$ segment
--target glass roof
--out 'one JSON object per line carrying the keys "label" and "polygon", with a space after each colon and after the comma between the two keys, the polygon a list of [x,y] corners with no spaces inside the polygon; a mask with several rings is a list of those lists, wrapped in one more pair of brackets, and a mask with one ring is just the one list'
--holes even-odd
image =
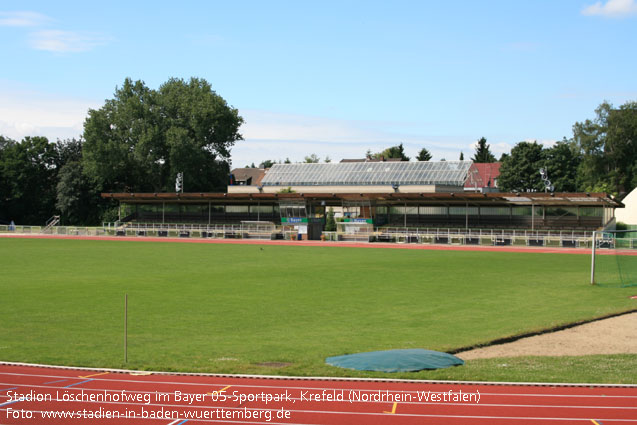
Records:
{"label": "glass roof", "polygon": [[266,174],[261,183],[265,186],[320,186],[365,185],[440,185],[463,186],[472,161],[410,162],[404,161],[402,162],[367,162],[321,163],[275,164]]}

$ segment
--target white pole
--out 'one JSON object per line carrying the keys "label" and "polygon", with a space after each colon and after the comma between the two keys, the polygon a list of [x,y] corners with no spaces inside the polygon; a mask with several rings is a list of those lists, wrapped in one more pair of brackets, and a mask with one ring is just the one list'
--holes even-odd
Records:
{"label": "white pole", "polygon": [[128,325],[127,327],[128,317],[127,318],[128,314],[127,315],[128,309],[128,296],[129,295],[125,294],[125,325],[124,338],[125,358],[125,363],[127,363],[127,333]]}
{"label": "white pole", "polygon": [[592,250],[591,271],[591,285],[595,285],[595,264],[596,244],[596,236],[597,232],[593,230],[592,243]]}

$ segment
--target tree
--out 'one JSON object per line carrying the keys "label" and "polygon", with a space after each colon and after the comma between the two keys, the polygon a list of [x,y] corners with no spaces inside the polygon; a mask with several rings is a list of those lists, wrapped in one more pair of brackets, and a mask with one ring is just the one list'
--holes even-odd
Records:
{"label": "tree", "polygon": [[332,207],[330,207],[327,214],[326,220],[325,231],[336,231],[336,222],[334,216],[335,215],[334,211]]}
{"label": "tree", "polygon": [[461,161],[464,161],[464,156],[462,150],[459,157],[460,162]]}
{"label": "tree", "polygon": [[381,152],[371,155],[374,159],[399,159],[402,161],[408,161],[411,159],[405,155],[404,150],[403,143],[386,149]]}
{"label": "tree", "polygon": [[543,148],[536,142],[519,142],[511,151],[510,155],[503,160],[500,169],[500,174],[498,178],[498,186],[503,192],[522,191],[544,191],[544,185],[538,170],[544,166],[543,159],[544,161]]}
{"label": "tree", "polygon": [[121,88],[117,88],[113,99],[107,100],[104,106],[97,110],[90,110],[84,126],[84,147],[83,164],[85,172],[96,184],[99,189],[105,191],[174,191],[174,183],[177,173],[184,172],[184,185],[188,191],[205,191],[224,190],[229,172],[230,149],[236,141],[243,139],[238,129],[243,122],[237,110],[227,105],[226,101],[214,92],[208,82],[202,79],[192,78],[187,82],[180,79],[170,79],[157,90],[148,89],[141,80],[135,82],[127,78]]}
{"label": "tree", "polygon": [[331,163],[332,160],[331,159],[329,156],[326,156],[324,160],[325,163]]}
{"label": "tree", "polygon": [[269,160],[264,160],[264,161],[260,163],[259,168],[270,168],[277,162],[267,159]]}
{"label": "tree", "polygon": [[490,145],[487,144],[487,139],[483,137],[478,140],[475,153],[472,161],[476,163],[491,163],[496,162],[496,158],[490,151]]}
{"label": "tree", "polygon": [[637,102],[629,102],[615,109],[610,103],[604,102],[595,110],[596,118],[592,120],[587,120],[582,123],[577,122],[573,127],[573,142],[582,158],[578,172],[578,186],[580,190],[597,192],[602,191],[612,193],[616,195],[630,192],[637,184]]}
{"label": "tree", "polygon": [[58,181],[56,187],[56,202],[55,206],[60,213],[62,223],[72,225],[82,225],[99,224],[102,214],[100,203],[99,193],[94,187],[88,177],[85,175],[81,161],[71,161],[63,166],[58,173]]}
{"label": "tree", "polygon": [[612,106],[608,103],[604,102],[596,108],[595,112],[597,116],[594,120],[586,120],[582,123],[576,122],[573,127],[573,142],[577,147],[582,157],[579,167],[577,185],[582,190],[595,192],[597,187],[604,185],[607,180],[606,171],[607,167],[604,152],[604,148],[607,126],[608,115]]}
{"label": "tree", "polygon": [[589,192],[609,192],[616,195],[630,192],[637,184],[637,102],[628,102],[618,108],[614,108],[610,103],[604,102],[595,109],[596,118],[576,123],[573,127],[573,137],[572,142],[581,156],[577,177],[578,189]]}
{"label": "tree", "polygon": [[432,159],[432,155],[430,153],[426,148],[422,148],[418,153],[417,157],[416,157],[418,161],[429,161]]}
{"label": "tree", "polygon": [[99,224],[103,209],[107,208],[108,203],[100,199],[99,193],[85,173],[82,161],[83,151],[83,140],[69,139],[62,141],[58,140],[56,147],[58,154],[58,166],[55,207],[60,214],[62,223],[68,225],[82,225]]}
{"label": "tree", "polygon": [[304,160],[305,163],[316,163],[320,162],[320,158],[315,154],[313,153],[310,155],[305,157]]}
{"label": "tree", "polygon": [[4,138],[0,141],[1,148],[0,163],[0,189],[1,187],[0,219],[7,221],[12,220],[19,223],[42,224],[55,212],[55,188],[59,163],[59,158],[55,143],[50,143],[46,137],[25,137],[20,143]]}
{"label": "tree", "polygon": [[580,157],[573,145],[566,139],[556,143],[553,147],[543,150],[543,163],[548,175],[548,179],[552,184],[557,192],[575,192],[577,189],[577,173]]}

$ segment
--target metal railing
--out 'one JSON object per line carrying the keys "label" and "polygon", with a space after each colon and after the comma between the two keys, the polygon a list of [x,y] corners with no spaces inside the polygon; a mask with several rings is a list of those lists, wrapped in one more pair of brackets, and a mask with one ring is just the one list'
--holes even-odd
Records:
{"label": "metal railing", "polygon": [[[578,230],[540,230],[494,229],[430,228],[395,227],[381,227],[371,232],[367,230],[359,232],[323,232],[321,239],[326,241],[375,242],[469,245],[497,245],[559,247],[592,247],[593,232]],[[271,223],[252,222],[239,224],[213,224],[209,225],[162,223],[104,223],[102,227],[52,226],[46,232],[51,235],[87,236],[134,236],[235,239],[284,239],[289,240],[298,239],[298,233]],[[23,225],[0,225],[0,233],[31,234],[40,233],[44,227]],[[622,239],[621,246],[630,249],[637,249],[637,239]],[[615,245],[615,240],[607,243],[603,247]]]}
{"label": "metal railing", "polygon": [[117,225],[114,223],[104,223],[103,228],[106,233],[110,235],[121,236],[144,236],[167,237],[185,237],[218,238],[261,239],[271,239],[276,238],[276,234],[281,232],[272,224],[260,224],[252,222],[251,223],[233,224],[212,224],[208,225],[196,224],[154,223],[120,223]]}
{"label": "metal railing", "polygon": [[591,247],[593,232],[577,230],[529,230],[507,229],[472,229],[450,228],[419,228],[397,227],[378,228],[374,236],[380,241],[457,244],[480,245],[515,245],[540,246]]}

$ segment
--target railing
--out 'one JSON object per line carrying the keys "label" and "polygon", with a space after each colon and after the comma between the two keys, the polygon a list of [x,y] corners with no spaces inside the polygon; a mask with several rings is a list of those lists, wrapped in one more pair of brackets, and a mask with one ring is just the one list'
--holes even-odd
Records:
{"label": "railing", "polygon": [[[106,233],[103,228],[97,227],[69,226],[53,226],[46,231],[46,234],[51,235],[63,235],[86,236],[104,236]],[[40,234],[44,233],[44,228],[40,226],[15,225],[13,230],[8,226],[0,226],[0,233],[31,234]]]}
{"label": "railing", "polygon": [[275,239],[277,233],[282,233],[273,225],[249,223],[243,224],[219,224],[213,225],[162,223],[126,223],[125,225],[113,223],[104,223],[103,228],[106,233],[110,235],[121,236],[144,236],[167,237],[185,237],[218,238],[261,239]]}
{"label": "railing", "polygon": [[[401,243],[476,245],[499,245],[557,247],[591,247],[593,232],[577,230],[534,230],[498,229],[429,228],[384,227],[371,232],[367,231],[355,232],[322,232],[324,241],[382,242]],[[271,239],[283,239],[290,240],[299,238],[297,232],[272,224],[251,223],[206,225],[163,223],[103,223],[103,227],[59,226],[53,226],[46,233],[52,235],[87,236],[138,236],[198,238]],[[30,234],[43,232],[41,226],[9,225],[0,225],[0,233]],[[637,249],[637,239],[623,240],[620,245],[629,249]],[[601,247],[610,247],[615,245],[614,240]]]}
{"label": "railing", "polygon": [[473,229],[451,228],[422,228],[389,227],[378,229],[375,233],[376,239],[380,241],[432,243],[481,245],[515,245],[540,246],[591,247],[592,237],[593,232],[576,230],[528,230],[506,229]]}
{"label": "railing", "polygon": [[60,217],[59,215],[55,215],[51,217],[47,220],[47,221],[44,228],[41,229],[40,233],[50,233],[52,228],[57,225],[60,221]]}

